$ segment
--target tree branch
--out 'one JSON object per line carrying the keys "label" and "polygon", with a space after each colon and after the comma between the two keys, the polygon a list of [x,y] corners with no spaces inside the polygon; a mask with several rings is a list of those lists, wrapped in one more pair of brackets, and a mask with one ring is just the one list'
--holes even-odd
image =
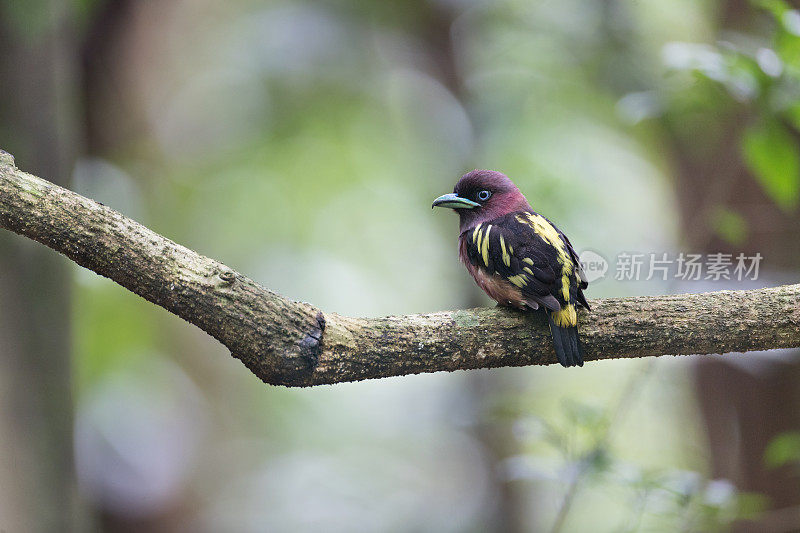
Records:
{"label": "tree branch", "polygon": [[[265,383],[293,386],[309,386],[425,372],[556,363],[545,318],[538,313],[526,314],[498,307],[368,319],[346,317],[322,311],[309,304],[290,301],[220,263],[177,244],[101,204],[15,168],[13,157],[0,150],[0,226],[39,242],[63,254],[80,265],[110,279],[206,331],[223,344]],[[579,316],[587,360],[684,354],[737,352],[800,346],[800,284],[768,289],[665,296],[592,300],[593,311]]]}

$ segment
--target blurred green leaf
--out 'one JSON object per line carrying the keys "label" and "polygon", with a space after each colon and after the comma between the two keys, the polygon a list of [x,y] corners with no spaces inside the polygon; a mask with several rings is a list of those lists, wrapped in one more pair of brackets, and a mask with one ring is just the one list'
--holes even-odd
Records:
{"label": "blurred green leaf", "polygon": [[769,505],[769,500],[765,495],[749,492],[738,494],[736,500],[737,514],[738,518],[748,520],[755,520]]}
{"label": "blurred green leaf", "polygon": [[783,0],[753,0],[752,4],[756,7],[763,9],[771,13],[777,20],[781,20],[785,13],[790,10],[790,6]]}
{"label": "blurred green leaf", "polygon": [[773,439],[768,445],[764,455],[764,461],[767,466],[774,468],[782,466],[791,463],[800,462],[800,432],[788,432],[780,435]]}
{"label": "blurred green leaf", "polygon": [[742,140],[742,145],[745,162],[771,199],[782,209],[786,211],[793,211],[797,205],[800,194],[800,155],[795,141],[785,127],[775,120],[771,120],[751,127],[745,133]]}
{"label": "blurred green leaf", "polygon": [[719,206],[711,212],[710,223],[713,229],[722,239],[731,244],[736,245],[742,244],[746,239],[748,235],[748,227],[746,219],[738,213],[730,209],[723,206]]}
{"label": "blurred green leaf", "polygon": [[[798,69],[800,69],[800,37],[795,33],[788,31],[782,31],[777,34],[775,41],[775,51],[783,62],[796,77],[798,76]],[[800,18],[800,14],[796,11],[790,12]],[[800,24],[800,20],[798,20],[797,24]],[[795,30],[800,31],[800,27]]]}
{"label": "blurred green leaf", "polygon": [[785,111],[785,115],[787,118],[798,131],[800,131],[800,103],[796,103],[791,106]]}

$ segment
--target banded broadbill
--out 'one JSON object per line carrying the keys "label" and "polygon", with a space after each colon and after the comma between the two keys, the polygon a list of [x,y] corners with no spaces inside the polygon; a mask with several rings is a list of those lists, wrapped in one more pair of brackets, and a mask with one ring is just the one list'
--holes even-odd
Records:
{"label": "banded broadbill", "polygon": [[557,358],[563,366],[583,366],[583,350],[578,337],[576,306],[590,308],[582,292],[589,286],[577,255],[567,237],[547,219],[534,211],[524,196],[510,179],[502,173],[488,170],[475,170],[462,176],[456,185],[453,193],[442,195],[433,202],[433,207],[447,207],[455,210],[460,218],[459,257],[479,286],[492,298],[502,305],[524,310],[542,309],[547,315]]}

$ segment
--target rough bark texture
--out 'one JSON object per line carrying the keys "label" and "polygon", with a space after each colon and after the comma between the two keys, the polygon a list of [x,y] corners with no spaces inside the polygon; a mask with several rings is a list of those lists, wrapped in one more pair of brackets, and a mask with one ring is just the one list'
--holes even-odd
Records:
{"label": "rough bark texture", "polygon": [[[435,371],[556,363],[545,318],[538,314],[524,314],[499,307],[369,319],[326,314],[311,305],[287,300],[224,265],[177,244],[101,204],[14,168],[12,156],[0,152],[0,226],[49,246],[79,264],[109,278],[146,299],[178,315],[218,339],[257,376],[267,383],[291,386],[306,386]],[[578,318],[588,360],[647,356],[738,352],[800,346],[800,284],[761,290],[593,300],[591,313],[582,312]]]}

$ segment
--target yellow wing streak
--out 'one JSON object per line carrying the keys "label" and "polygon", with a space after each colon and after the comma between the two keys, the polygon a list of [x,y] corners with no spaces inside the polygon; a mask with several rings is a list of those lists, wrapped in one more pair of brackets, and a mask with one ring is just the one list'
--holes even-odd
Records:
{"label": "yellow wing streak", "polygon": [[[570,287],[569,279],[573,272],[574,266],[564,243],[555,227],[540,215],[531,213],[525,213],[515,217],[517,221],[530,227],[544,240],[556,249],[559,261],[562,267],[561,290],[561,294],[565,302],[570,302],[570,297],[569,291]],[[534,263],[527,258],[522,260],[532,265]],[[571,315],[567,312],[567,316],[575,316],[575,311],[573,307]],[[561,313],[566,312],[562,310]],[[573,319],[573,326],[575,322]]]}
{"label": "yellow wing streak", "polygon": [[527,285],[527,277],[523,274],[519,274],[517,275],[511,276],[507,278],[510,282],[520,288],[521,288]]}
{"label": "yellow wing streak", "polygon": [[515,216],[517,221],[530,227],[547,242],[563,253],[564,251],[564,244],[557,230],[541,215],[529,213]]}
{"label": "yellow wing streak", "polygon": [[500,237],[500,241],[502,253],[502,259],[504,264],[508,267],[510,266],[510,256],[507,251],[506,248],[504,239],[502,235]]}
{"label": "yellow wing streak", "polygon": [[488,267],[488,259],[489,235],[492,228],[491,224],[487,226],[485,235],[483,236],[483,240],[481,248],[481,254],[485,265]]}
{"label": "yellow wing streak", "polygon": [[475,228],[472,235],[473,244],[477,243],[476,242],[476,238],[478,237],[482,223],[479,223]]}
{"label": "yellow wing streak", "polygon": [[570,300],[569,287],[570,289],[569,277],[569,273],[567,269],[566,264],[563,270],[562,281],[562,295],[565,302],[569,302]]}

